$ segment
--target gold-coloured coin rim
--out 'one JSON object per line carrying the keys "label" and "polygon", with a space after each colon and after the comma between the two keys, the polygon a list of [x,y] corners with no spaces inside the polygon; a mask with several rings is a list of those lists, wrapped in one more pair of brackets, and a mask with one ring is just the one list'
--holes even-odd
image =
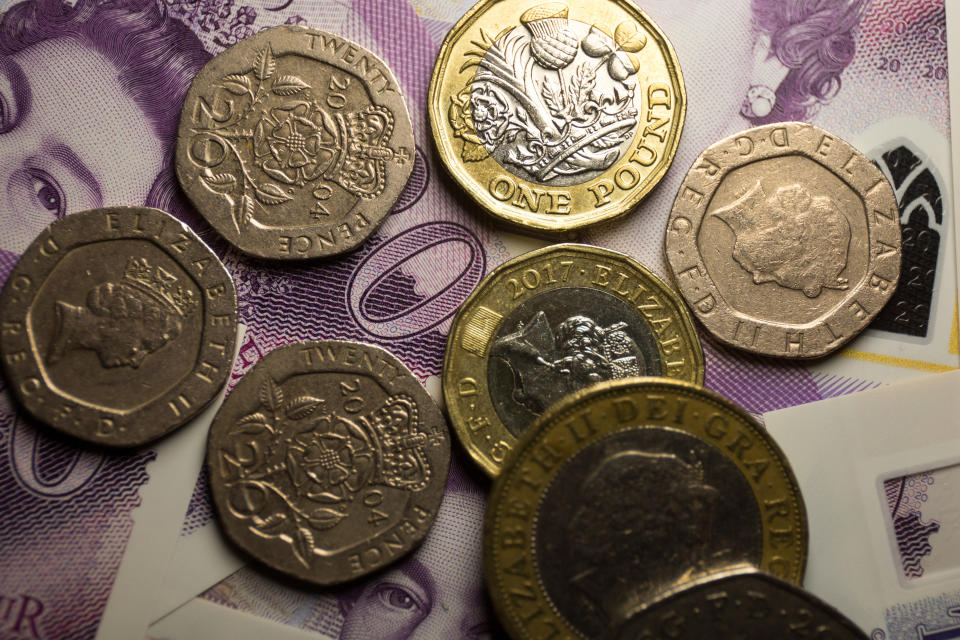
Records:
{"label": "gold-coloured coin rim", "polygon": [[[451,52],[457,41],[489,8],[504,0],[480,0],[450,29],[440,48],[430,81],[427,102],[431,133],[443,165],[461,187],[487,212],[500,220],[519,227],[549,233],[564,233],[625,216],[659,184],[674,161],[684,125],[687,99],[684,81],[679,59],[671,42],[658,25],[630,0],[608,0],[623,10],[627,16],[634,19],[653,36],[667,63],[667,73],[671,78],[675,104],[672,116],[675,123],[671,131],[670,140],[658,162],[657,169],[632,188],[624,198],[612,201],[592,211],[579,212],[573,211],[568,214],[513,213],[486,193],[479,182],[465,166],[458,153],[454,150],[452,137],[446,134],[448,127],[443,123],[448,108],[442,101],[443,77],[451,60]],[[613,175],[636,146],[639,131],[631,143],[630,151],[601,175],[574,187],[586,189],[589,184]],[[541,189],[543,185],[512,176],[517,182],[531,189]]]}
{"label": "gold-coloured coin rim", "polygon": [[[650,286],[647,295],[658,294],[660,306],[673,308],[667,317],[677,321],[675,331],[682,344],[678,351],[665,352],[661,340],[656,340],[661,359],[665,363],[672,354],[680,353],[690,366],[682,368],[683,380],[703,384],[705,364],[702,347],[692,315],[680,296],[665,281],[631,257],[612,250],[577,243],[562,243],[525,253],[502,264],[489,273],[460,306],[449,331],[442,373],[442,390],[450,421],[458,438],[473,460],[490,476],[497,476],[507,452],[518,440],[501,421],[493,405],[486,382],[488,356],[479,357],[460,347],[464,327],[472,317],[472,311],[510,273],[551,255],[578,254],[584,259],[599,259],[624,263],[643,277],[642,284]],[[477,384],[477,395],[462,396],[457,383],[475,368],[480,372],[471,377]],[[467,421],[474,415],[490,419],[486,434],[472,430]],[[540,295],[552,289],[546,287],[532,291],[530,295]],[[575,286],[558,280],[553,289]],[[616,295],[608,288],[594,286],[596,290]],[[637,308],[637,313],[649,324],[650,318]],[[469,411],[469,403],[475,403],[477,408]],[[655,328],[650,326],[652,334],[657,337]],[[484,345],[484,353],[490,348],[488,343]],[[471,359],[476,359],[476,364],[470,367]],[[635,308],[639,305],[623,300]]]}
{"label": "gold-coloured coin rim", "polygon": [[[900,277],[902,243],[897,198],[886,177],[862,152],[841,137],[814,125],[802,122],[781,122],[748,129],[715,142],[701,152],[686,174],[673,203],[665,232],[664,252],[673,282],[699,321],[712,336],[726,345],[761,355],[797,359],[821,358],[836,351],[855,338],[880,312],[894,294]],[[806,158],[833,174],[861,199],[866,216],[868,264],[864,275],[835,306],[808,322],[792,324],[758,318],[736,310],[727,302],[707,269],[699,249],[700,230],[714,195],[727,176],[750,163],[792,155]],[[760,149],[750,136],[772,135],[778,129],[787,130],[790,137],[807,130],[816,134],[815,141],[796,147],[788,141],[785,147],[768,146]],[[750,141],[749,159],[731,158],[738,140]],[[879,276],[881,286],[873,286],[870,280]],[[858,188],[855,183],[863,183],[869,187]],[[777,333],[767,336],[771,329]]]}
{"label": "gold-coloured coin rim", "polygon": [[[640,418],[610,428],[598,423],[595,432],[574,443],[574,438],[569,438],[550,470],[538,465],[536,470],[523,465],[526,454],[568,418],[579,416],[587,405],[612,397],[624,397],[628,394],[671,393],[692,398],[716,407],[719,415],[735,419],[752,432],[754,443],[765,447],[770,455],[770,471],[779,470],[783,487],[777,492],[792,500],[790,512],[794,532],[788,571],[772,571],[773,554],[769,510],[752,482],[750,485],[758,504],[764,536],[763,555],[759,568],[796,584],[801,584],[806,567],[809,537],[805,505],[795,475],[779,445],[753,417],[728,399],[695,384],[658,378],[645,377],[603,382],[570,395],[551,407],[528,429],[508,456],[501,474],[494,480],[484,519],[484,577],[498,618],[514,640],[540,638],[528,630],[533,622],[551,630],[559,637],[583,637],[559,612],[538,577],[534,532],[539,500],[562,466],[585,446],[610,434],[644,425],[665,427],[686,432],[714,446],[746,476],[742,462],[715,443],[722,439],[698,435],[685,419],[680,424],[668,413],[662,419]],[[510,574],[526,591],[522,600],[536,605],[522,617],[511,603],[502,567],[511,567]],[[523,485],[531,495],[525,503],[514,486]],[[510,560],[503,560],[503,548],[518,550]],[[518,523],[506,529],[501,522],[508,516]],[[520,542],[504,545],[505,534]]]}

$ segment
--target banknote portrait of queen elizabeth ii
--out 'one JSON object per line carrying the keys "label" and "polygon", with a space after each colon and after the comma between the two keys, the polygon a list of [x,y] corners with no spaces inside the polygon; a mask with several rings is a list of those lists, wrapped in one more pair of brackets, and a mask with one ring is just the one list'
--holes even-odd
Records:
{"label": "banknote portrait of queen elizabeth ii", "polygon": [[179,108],[192,78],[210,56],[193,33],[182,24],[166,16],[161,3],[151,0],[100,2],[81,0],[71,7],[56,0],[29,0],[12,5],[3,15],[3,30],[0,34],[0,220],[0,249],[19,255],[43,227],[66,214],[104,206],[143,205],[164,209],[189,223],[195,222],[176,192],[170,156],[179,118]]}
{"label": "banknote portrait of queen elizabeth ii", "polygon": [[[193,76],[211,56],[191,30],[166,15],[162,3],[154,0],[92,1],[27,0],[3,2],[0,26],[0,281],[5,280],[20,254],[47,224],[68,214],[111,205],[148,205],[167,210],[189,223],[193,221],[177,198],[170,156],[179,115],[178,108]],[[83,450],[35,426],[9,404],[4,389],[0,418],[0,490],[4,495],[0,528],[0,559],[3,595],[21,594],[23,615],[5,619],[3,631],[24,638],[93,638],[102,623],[107,601],[118,582],[118,572],[135,529],[133,511],[153,508],[140,492],[158,473],[155,448],[122,455]],[[60,343],[41,357],[65,360],[86,350],[120,375],[177,338],[179,317],[175,310],[124,283],[122,266],[107,282],[95,283],[62,306]],[[109,334],[128,321],[137,325],[135,337],[113,340]],[[103,505],[110,505],[111,517],[104,516]],[[89,326],[97,331],[76,331]]]}

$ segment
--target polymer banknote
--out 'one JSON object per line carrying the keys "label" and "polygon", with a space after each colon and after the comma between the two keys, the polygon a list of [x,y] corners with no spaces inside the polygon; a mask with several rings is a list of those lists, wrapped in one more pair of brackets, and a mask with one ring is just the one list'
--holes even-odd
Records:
{"label": "polymer banknote", "polygon": [[[465,1],[351,0],[329,3],[216,0],[124,0],[112,3],[79,0],[66,6],[47,0],[1,0],[4,122],[0,133],[0,181],[6,186],[0,205],[0,280],[39,230],[53,218],[97,206],[144,204],[166,209],[195,227],[223,258],[237,283],[241,320],[248,328],[238,365],[289,341],[318,338],[361,340],[388,348],[435,391],[450,321],[460,303],[489,270],[531,244],[495,230],[458,193],[431,151],[425,114],[426,89],[441,39],[470,3]],[[866,389],[907,376],[956,367],[954,237],[950,205],[945,6],[942,0],[838,0],[822,3],[706,0],[691,11],[666,0],[644,2],[644,9],[670,34],[679,54],[690,96],[687,124],[675,167],[648,200],[623,222],[585,234],[582,240],[626,251],[663,275],[662,241],[669,204],[685,167],[709,142],[751,124],[738,115],[747,89],[758,82],[789,84],[776,118],[808,120],[837,132],[881,163],[899,193],[904,238],[914,238],[908,295],[841,356],[807,367],[752,358],[706,343],[706,383],[756,414]],[[407,99],[417,142],[412,179],[385,224],[355,253],[322,263],[280,268],[234,254],[185,202],[175,186],[171,154],[179,110],[167,106],[181,100],[194,74],[213,54],[269,25],[306,24],[360,42],[392,66]],[[192,572],[168,571],[171,581],[191,575],[190,583],[157,587],[164,596],[151,603],[154,618],[237,569],[237,560],[224,551],[208,566],[187,560],[188,539],[218,543],[202,475],[183,467],[181,477],[192,474],[193,495],[170,568],[191,565]],[[116,571],[93,578],[100,598],[69,594],[90,619],[70,629],[76,638],[94,637]],[[129,532],[98,529],[73,536],[75,561],[93,563],[100,548],[128,548]],[[22,531],[31,513],[2,521],[12,553],[40,547]],[[76,452],[56,457],[44,431],[34,431],[42,469],[55,469]],[[12,497],[18,484],[10,461],[10,473],[0,478],[0,492]],[[26,593],[17,578],[5,578],[4,594]],[[78,570],[51,565],[44,575],[76,576]],[[8,401],[3,424],[23,424]],[[462,587],[471,593],[480,576],[466,571]],[[339,604],[330,613],[335,629],[343,626]],[[218,590],[207,597],[241,608]],[[99,501],[77,507],[84,515],[95,514]],[[348,52],[342,41],[333,38],[326,46]],[[63,581],[48,580],[51,592]],[[65,624],[82,617],[68,613]]]}

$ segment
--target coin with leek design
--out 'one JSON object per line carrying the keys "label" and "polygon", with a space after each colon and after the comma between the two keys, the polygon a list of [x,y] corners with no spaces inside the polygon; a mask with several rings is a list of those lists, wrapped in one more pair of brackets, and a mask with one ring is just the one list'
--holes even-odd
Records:
{"label": "coin with leek design", "polygon": [[381,224],[403,191],[413,169],[415,148],[411,121],[397,80],[383,61],[362,46],[336,35],[302,27],[285,25],[267,29],[227,49],[205,65],[190,85],[181,116],[176,153],[176,173],[190,200],[218,232],[241,251],[258,257],[289,260],[330,256],[355,249]]}
{"label": "coin with leek design", "polygon": [[28,247],[7,280],[0,297],[0,352],[9,389],[29,414],[59,431],[98,445],[125,447],[143,445],[185,424],[218,394],[231,369],[238,326],[235,284],[217,257],[187,226],[163,211],[144,207],[113,207],[79,212],[51,223]]}
{"label": "coin with leek design", "polygon": [[472,457],[489,475],[497,475],[506,454],[529,425],[552,404],[572,392],[601,381],[636,376],[660,376],[702,384],[705,362],[691,316],[678,296],[654,274],[624,254],[585,245],[561,244],[530,252],[508,262],[491,272],[461,306],[449,334],[443,373],[443,394],[455,432]]}
{"label": "coin with leek design", "polygon": [[664,638],[675,640],[767,640],[775,638],[820,638],[834,640],[867,640],[867,635],[839,611],[802,588],[751,568],[736,568],[687,583],[653,602],[642,603],[614,637],[618,640],[652,640]]}
{"label": "coin with leek design", "polygon": [[629,0],[569,0],[562,2],[482,0],[466,13],[448,34],[440,50],[430,83],[428,105],[432,134],[442,161],[454,178],[487,212],[504,222],[538,231],[565,232],[625,215],[662,180],[674,157],[684,122],[686,98],[681,70],[673,47],[660,28]]}
{"label": "coin with leek design", "polygon": [[705,328],[722,343],[759,354],[792,358],[812,358],[827,355],[850,341],[866,327],[893,295],[900,277],[901,232],[897,199],[885,175],[865,156],[840,138],[806,123],[779,123],[750,129],[715,143],[700,155],[681,184],[671,212],[666,233],[666,255],[679,290]]}
{"label": "coin with leek design", "polygon": [[689,580],[735,565],[753,565],[796,584],[802,580],[807,556],[807,525],[803,501],[795,478],[782,452],[766,431],[743,410],[727,400],[696,385],[657,377],[599,383],[554,405],[531,426],[510,453],[494,483],[485,518],[484,541],[485,577],[497,614],[513,638],[611,638],[643,602],[650,601]]}
{"label": "coin with leek design", "polygon": [[207,464],[213,499],[223,530],[231,541],[261,563],[290,576],[319,585],[338,584],[369,573],[401,558],[424,538],[434,521],[444,490],[450,455],[449,432],[439,408],[411,372],[396,357],[377,347],[353,342],[323,341],[288,344],[269,353],[248,372],[224,403],[213,422],[208,439]]}

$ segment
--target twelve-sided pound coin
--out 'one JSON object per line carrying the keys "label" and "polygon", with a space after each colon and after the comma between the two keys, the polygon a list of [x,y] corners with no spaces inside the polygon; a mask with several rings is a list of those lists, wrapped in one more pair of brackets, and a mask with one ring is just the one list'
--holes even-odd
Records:
{"label": "twelve-sided pound coin", "polygon": [[0,296],[0,347],[5,375],[15,396],[35,418],[65,433],[100,445],[135,446],[156,439],[188,421],[216,396],[231,369],[237,332],[237,309],[234,283],[214,253],[185,225],[163,211],[141,207],[118,207],[86,211],[65,217],[49,225],[28,248],[9,277]]}
{"label": "twelve-sided pound coin", "polygon": [[390,69],[373,52],[331,33],[291,26],[277,26],[240,42],[210,61],[195,78],[186,97],[179,128],[176,161],[177,176],[190,199],[216,230],[243,252],[268,259],[304,259],[334,255],[354,249],[367,238],[386,217],[402,191],[413,169],[414,143],[411,121],[398,84]]}
{"label": "twelve-sided pound coin", "polygon": [[450,30],[439,52],[428,95],[431,130],[442,161],[455,179],[483,208],[498,219],[529,229],[558,232],[569,231],[627,214],[661,181],[673,160],[684,123],[686,95],[678,59],[665,33],[629,0],[568,0],[564,2],[535,0],[481,0]]}
{"label": "twelve-sided pound coin", "polygon": [[797,584],[803,577],[807,552],[807,525],[803,501],[795,478],[781,450],[762,427],[738,406],[696,385],[659,378],[633,379],[599,383],[554,405],[533,424],[511,452],[493,486],[485,518],[484,551],[486,581],[499,617],[515,640],[546,638],[610,638],[640,605],[690,580],[734,565],[753,565]]}
{"label": "twelve-sided pound coin", "polygon": [[561,244],[533,251],[506,262],[488,275],[467,299],[456,316],[449,335],[443,374],[443,392],[453,426],[465,449],[488,474],[497,475],[506,454],[534,419],[560,398],[597,382],[635,376],[659,376],[702,384],[704,376],[704,358],[692,318],[680,298],[660,278],[629,257],[610,250],[578,244]]}
{"label": "twelve-sided pound coin", "polygon": [[391,354],[377,347],[352,342],[325,341],[290,344],[270,352],[244,377],[224,403],[213,422],[208,441],[207,464],[214,502],[225,533],[236,545],[266,565],[291,576],[320,585],[339,584],[392,563],[419,543],[432,525],[444,491],[450,456],[449,432],[439,408],[411,372]]}
{"label": "twelve-sided pound coin", "polygon": [[840,348],[865,328],[893,295],[900,277],[901,233],[897,200],[887,179],[869,159],[846,142],[817,127],[803,123],[780,123],[754,128],[715,143],[700,155],[681,184],[670,215],[666,236],[666,254],[678,288],[704,326],[722,343],[764,355],[797,358],[820,357]]}

